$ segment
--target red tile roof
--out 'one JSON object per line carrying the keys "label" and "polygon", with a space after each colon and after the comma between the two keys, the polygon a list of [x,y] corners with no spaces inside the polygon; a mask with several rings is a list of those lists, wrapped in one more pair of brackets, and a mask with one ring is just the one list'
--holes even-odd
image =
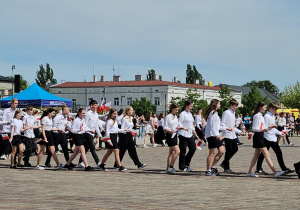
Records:
{"label": "red tile roof", "polygon": [[202,85],[190,84],[171,82],[164,81],[150,80],[147,80],[143,81],[123,81],[115,82],[111,81],[99,82],[101,81],[93,82],[67,82],[51,86],[51,88],[76,88],[105,87],[109,86],[114,87],[118,87],[147,86],[174,86],[191,88],[206,89],[216,90],[220,90],[220,86],[206,86]]}

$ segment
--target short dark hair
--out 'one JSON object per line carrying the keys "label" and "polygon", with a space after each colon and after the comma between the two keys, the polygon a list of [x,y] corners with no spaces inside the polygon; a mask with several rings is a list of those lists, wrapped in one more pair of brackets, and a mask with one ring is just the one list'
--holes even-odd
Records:
{"label": "short dark hair", "polygon": [[90,106],[96,104],[97,104],[99,103],[95,100],[91,100],[89,103]]}
{"label": "short dark hair", "polygon": [[273,102],[272,102],[269,104],[269,108],[274,108],[278,109],[279,107],[279,105],[277,103]]}
{"label": "short dark hair", "polygon": [[229,102],[230,107],[231,105],[235,106],[233,105],[238,105],[239,104],[237,100],[233,99],[232,98]]}

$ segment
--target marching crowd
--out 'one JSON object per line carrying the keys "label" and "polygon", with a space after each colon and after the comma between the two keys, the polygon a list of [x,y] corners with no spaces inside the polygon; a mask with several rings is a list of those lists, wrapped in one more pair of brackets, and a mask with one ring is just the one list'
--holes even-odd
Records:
{"label": "marching crowd", "polygon": [[[254,154],[247,173],[247,177],[258,177],[258,174],[267,174],[262,167],[262,163],[265,158],[275,177],[295,172],[285,165],[279,141],[283,140],[283,146],[293,146],[288,137],[293,135],[295,131],[298,137],[300,128],[300,116],[295,120],[294,116],[287,116],[283,113],[277,114],[278,105],[273,102],[268,105],[263,102],[258,103],[252,117],[248,114],[244,117],[235,113],[239,103],[234,99],[230,100],[228,110],[224,111],[221,118],[217,115],[221,105],[219,100],[213,99],[210,104],[204,110],[198,109],[195,118],[191,113],[193,106],[192,101],[187,100],[180,111],[177,104],[171,104],[167,116],[161,113],[158,118],[149,111],[146,116],[137,117],[132,107],[128,106],[123,110],[110,109],[107,115],[99,116],[97,112],[98,102],[94,100],[90,100],[89,109],[80,108],[75,115],[71,113],[69,107],[62,105],[61,112],[51,107],[41,112],[28,105],[25,111],[18,109],[18,99],[12,99],[10,108],[0,112],[1,120],[0,151],[1,159],[11,158],[10,168],[31,167],[30,161],[32,154],[37,154],[35,170],[43,170],[41,163],[45,150],[47,155],[44,167],[51,167],[50,160],[54,159],[57,169],[66,168],[70,170],[75,167],[80,167],[87,171],[95,170],[89,164],[85,154],[90,151],[97,167],[103,171],[107,171],[105,165],[108,158],[113,154],[115,161],[114,167],[121,171],[127,170],[122,164],[122,160],[127,150],[131,159],[138,169],[146,168],[146,164],[140,161],[136,149],[140,145],[136,145],[137,129],[140,138],[144,138],[143,148],[147,148],[147,138],[149,137],[154,148],[159,144],[163,146],[167,145],[169,149],[167,160],[166,173],[171,174],[177,174],[174,165],[179,155],[178,169],[187,172],[191,172],[190,163],[198,146],[208,145],[209,153],[207,157],[205,176],[220,175],[217,166],[223,154],[225,159],[220,163],[220,167],[224,169],[223,173],[234,174],[230,167],[230,160],[238,151],[238,145],[242,145],[237,136],[247,134],[251,137],[253,130],[253,142]],[[277,171],[274,167],[269,152],[270,147],[274,150],[281,170]],[[62,149],[66,163],[62,164],[58,161],[57,154],[59,144]],[[105,143],[106,153],[100,161],[96,151],[102,149],[102,142]],[[300,178],[299,168],[300,162],[294,164],[296,172]],[[77,165],[72,162],[77,155],[81,155]],[[72,154],[70,157],[68,142],[70,142]],[[255,173],[252,169],[256,165]],[[197,146],[195,140],[199,140]]]}

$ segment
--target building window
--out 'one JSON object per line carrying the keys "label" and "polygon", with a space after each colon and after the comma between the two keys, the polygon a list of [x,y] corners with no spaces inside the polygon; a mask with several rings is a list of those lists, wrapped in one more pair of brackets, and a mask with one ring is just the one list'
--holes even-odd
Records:
{"label": "building window", "polygon": [[76,93],[76,91],[74,90],[72,90],[72,94]]}
{"label": "building window", "polygon": [[115,93],[118,93],[118,90],[114,90]]}
{"label": "building window", "polygon": [[132,97],[128,97],[127,100],[127,105],[131,105],[132,103]]}
{"label": "building window", "polygon": [[131,90],[127,90],[128,93],[131,93],[133,91]]}
{"label": "building window", "polygon": [[88,93],[93,93],[93,90],[89,90]]}
{"label": "building window", "polygon": [[146,92],[144,91],[146,90],[141,90],[142,93]]}
{"label": "building window", "polygon": [[58,91],[58,94],[61,94],[62,92],[63,91]]}
{"label": "building window", "polygon": [[160,97],[155,97],[154,100],[154,104],[157,106],[161,105],[160,104]]}
{"label": "building window", "polygon": [[114,105],[117,106],[119,105],[119,98],[114,98]]}
{"label": "building window", "polygon": [[72,99],[72,108],[76,110],[76,99]]}

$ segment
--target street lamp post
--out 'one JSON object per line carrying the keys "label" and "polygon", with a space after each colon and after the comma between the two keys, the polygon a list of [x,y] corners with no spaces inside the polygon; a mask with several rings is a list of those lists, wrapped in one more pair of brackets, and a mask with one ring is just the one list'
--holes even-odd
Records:
{"label": "street lamp post", "polygon": [[13,80],[14,82],[13,70],[15,69],[15,65],[12,65],[12,99],[13,97],[13,91],[14,93],[13,88]]}

